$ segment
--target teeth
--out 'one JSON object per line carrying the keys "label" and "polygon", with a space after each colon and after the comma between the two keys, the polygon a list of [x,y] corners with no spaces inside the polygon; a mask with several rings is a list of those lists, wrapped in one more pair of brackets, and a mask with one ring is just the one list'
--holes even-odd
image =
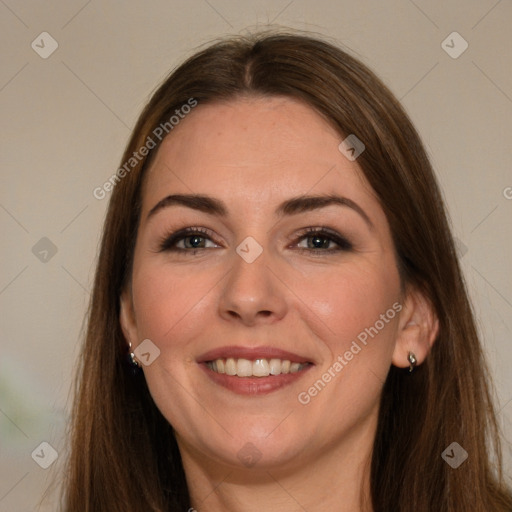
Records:
{"label": "teeth", "polygon": [[300,369],[300,364],[295,362],[290,364],[290,373],[295,373],[299,371]]}
{"label": "teeth", "polygon": [[276,375],[292,373],[298,373],[310,363],[299,363],[288,360],[284,360],[273,358],[269,360],[265,359],[258,359],[253,361],[242,358],[228,358],[226,359],[219,359],[207,362],[208,367],[216,373],[225,374],[232,376],[247,377],[265,377],[271,375]]}
{"label": "teeth", "polygon": [[[224,360],[220,359],[219,359],[215,361],[216,365],[216,371],[219,373],[224,374],[225,372],[225,365]],[[215,368],[214,369],[215,371]]]}
{"label": "teeth", "polygon": [[251,361],[246,359],[240,358],[237,363],[237,375],[241,377],[248,377],[252,376],[252,363]]}
{"label": "teeth", "polygon": [[258,377],[267,376],[270,374],[269,362],[265,359],[258,359],[252,363],[252,373],[253,375]]}
{"label": "teeth", "polygon": [[[225,362],[225,374],[233,376],[237,374],[237,364],[234,358],[227,358]],[[210,368],[215,371],[214,367]],[[216,362],[214,360],[214,362],[212,364]]]}
{"label": "teeth", "polygon": [[279,375],[281,372],[282,368],[282,364],[281,360],[277,359],[270,359],[269,364],[269,373],[272,375]]}

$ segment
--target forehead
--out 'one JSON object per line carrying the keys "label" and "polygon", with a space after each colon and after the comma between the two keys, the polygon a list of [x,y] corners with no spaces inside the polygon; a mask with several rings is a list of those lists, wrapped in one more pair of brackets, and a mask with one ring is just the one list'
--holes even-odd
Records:
{"label": "forehead", "polygon": [[231,102],[199,105],[165,138],[146,177],[143,198],[143,208],[146,212],[152,205],[170,192],[207,194],[224,198],[227,202],[250,201],[252,207],[262,207],[275,197],[276,202],[290,196],[312,193],[342,193],[360,201],[374,201],[373,193],[357,163],[350,161],[337,149],[343,137],[320,115],[311,107],[294,99],[279,97],[240,98]]}

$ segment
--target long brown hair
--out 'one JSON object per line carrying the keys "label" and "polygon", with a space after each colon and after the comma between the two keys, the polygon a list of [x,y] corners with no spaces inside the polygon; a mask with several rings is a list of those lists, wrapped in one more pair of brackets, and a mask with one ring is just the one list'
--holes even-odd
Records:
{"label": "long brown hair", "polygon": [[[338,130],[341,138],[354,133],[367,146],[357,161],[379,199],[390,226],[403,283],[419,289],[432,304],[440,324],[439,335],[425,362],[411,376],[391,366],[383,391],[371,465],[371,503],[375,512],[405,511],[482,512],[512,510],[512,498],[502,477],[499,435],[487,370],[439,188],[419,136],[399,103],[377,77],[357,60],[327,41],[301,34],[261,33],[254,36],[228,38],[202,49],[177,68],[156,91],[138,120],[122,160],[125,170],[116,175],[105,224],[78,376],[71,431],[71,451],[65,485],[64,504],[65,512],[144,512],[185,511],[189,506],[187,486],[173,430],[152,401],[143,375],[131,375],[126,361],[127,345],[119,324],[120,293],[129,285],[133,252],[138,228],[144,172],[160,144],[154,130],[168,122],[172,115],[193,99],[200,104],[232,100],[241,95],[284,96],[299,99],[313,108]],[[470,454],[466,462],[454,470],[440,455],[454,441]],[[142,158],[139,149],[148,145],[148,136],[156,144]],[[135,152],[140,158],[125,166]]]}

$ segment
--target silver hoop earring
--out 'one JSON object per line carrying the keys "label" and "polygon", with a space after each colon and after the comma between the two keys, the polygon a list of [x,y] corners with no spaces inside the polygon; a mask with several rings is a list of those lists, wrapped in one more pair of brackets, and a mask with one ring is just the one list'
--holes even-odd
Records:
{"label": "silver hoop earring", "polygon": [[409,372],[412,373],[417,363],[417,361],[416,357],[413,352],[410,351],[407,358],[410,365],[409,368]]}

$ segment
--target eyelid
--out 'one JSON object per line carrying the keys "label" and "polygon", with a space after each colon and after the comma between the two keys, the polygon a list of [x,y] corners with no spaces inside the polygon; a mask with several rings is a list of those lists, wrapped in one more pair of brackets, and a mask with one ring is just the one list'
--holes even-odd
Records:
{"label": "eyelid", "polygon": [[[294,242],[296,245],[310,236],[317,235],[335,243],[338,247],[329,249],[295,247],[299,252],[318,253],[318,255],[336,252],[344,252],[353,250],[353,244],[348,238],[342,235],[335,230],[325,226],[310,226],[300,230],[289,237],[290,242]],[[207,239],[219,246],[212,231],[206,228],[197,226],[193,226],[180,229],[170,234],[164,235],[158,242],[158,252],[172,251],[179,253],[195,252],[211,248],[206,247],[190,248],[177,248],[174,244],[188,237],[198,234],[203,238]]]}
{"label": "eyelid", "polygon": [[212,240],[217,246],[218,244],[212,231],[206,228],[195,226],[190,226],[165,235],[158,240],[158,252],[170,251],[173,250],[177,252],[187,252],[193,250],[199,250],[205,248],[185,249],[173,247],[177,242],[183,239],[191,236],[195,234],[201,234],[205,238]]}
{"label": "eyelid", "polygon": [[350,251],[354,249],[353,243],[351,242],[349,238],[326,226],[318,226],[316,227],[309,227],[302,229],[299,233],[294,235],[293,240],[298,242],[315,234],[332,241],[338,245],[338,248],[317,250],[309,248],[298,248],[298,250],[306,251],[310,253],[325,253],[346,251]]}

